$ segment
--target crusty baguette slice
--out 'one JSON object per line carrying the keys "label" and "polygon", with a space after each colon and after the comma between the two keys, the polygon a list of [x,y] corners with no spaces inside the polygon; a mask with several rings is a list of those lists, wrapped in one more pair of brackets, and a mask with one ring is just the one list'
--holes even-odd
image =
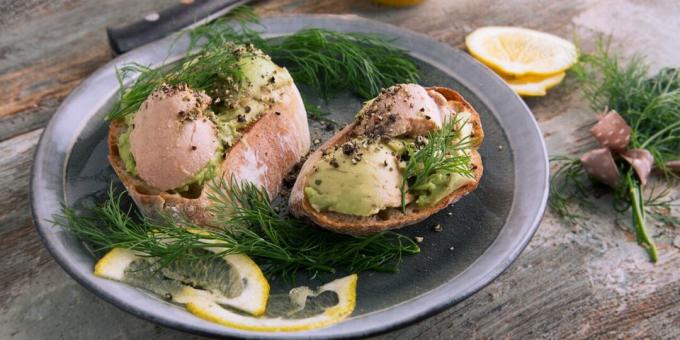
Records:
{"label": "crusty baguette slice", "polygon": [[344,143],[350,139],[350,134],[356,123],[352,123],[340,131],[309,156],[302,168],[290,195],[289,206],[292,214],[298,217],[307,217],[321,227],[340,233],[354,235],[364,235],[371,234],[386,230],[398,228],[417,223],[450,205],[477,188],[483,172],[482,161],[477,149],[483,140],[484,136],[479,116],[473,107],[456,91],[441,87],[431,87],[436,91],[443,95],[453,107],[456,112],[467,111],[471,113],[472,135],[471,142],[472,146],[471,155],[473,168],[474,181],[456,190],[433,206],[423,209],[414,204],[408,204],[405,214],[396,208],[389,208],[377,215],[362,217],[330,212],[318,212],[310,204],[305,197],[304,188],[308,186],[308,179],[313,170],[314,166],[322,156],[322,150],[331,148],[335,145]]}
{"label": "crusty baguette slice", "polygon": [[[218,174],[229,183],[232,177],[239,182],[250,182],[266,189],[270,197],[275,197],[279,192],[283,179],[310,149],[310,134],[304,106],[297,87],[292,84],[279,90],[282,94],[281,99],[243,134],[242,138],[226,152],[226,157],[222,162]],[[126,127],[121,121],[113,121],[110,125],[108,138],[109,162],[141,211],[148,216],[156,216],[160,213],[180,214],[201,225],[211,225],[212,217],[208,210],[210,203],[208,197],[209,187],[205,186],[199,190],[186,195],[172,192],[161,192],[147,185],[140,179],[127,172],[118,150],[118,138]]]}

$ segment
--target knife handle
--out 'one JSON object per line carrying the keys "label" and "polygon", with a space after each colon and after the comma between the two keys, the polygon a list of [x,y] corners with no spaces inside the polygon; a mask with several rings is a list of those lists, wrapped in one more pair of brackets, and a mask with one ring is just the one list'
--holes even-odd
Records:
{"label": "knife handle", "polygon": [[114,27],[107,27],[107,34],[110,46],[114,52],[121,54],[138,47],[164,37],[174,32],[206,22],[225,14],[233,8],[248,1],[228,0],[217,1],[215,0],[194,0],[192,1],[181,1],[177,4],[158,12],[154,12],[146,15],[143,19],[131,24]]}

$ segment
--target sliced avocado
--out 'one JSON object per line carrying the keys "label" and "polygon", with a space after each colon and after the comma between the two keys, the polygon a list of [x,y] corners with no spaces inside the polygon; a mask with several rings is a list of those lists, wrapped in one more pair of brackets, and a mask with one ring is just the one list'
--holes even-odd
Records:
{"label": "sliced avocado", "polygon": [[455,174],[438,172],[429,177],[426,183],[412,189],[417,195],[416,203],[420,206],[431,206],[438,202],[457,189],[469,183],[475,179],[459,174]]}
{"label": "sliced avocado", "polygon": [[131,146],[129,140],[130,134],[132,130],[129,128],[119,136],[118,145],[118,149],[120,157],[123,162],[126,169],[129,173],[135,176],[137,175],[136,164],[133,156],[131,152]]}
{"label": "sliced avocado", "polygon": [[[362,150],[362,161],[355,164],[351,162],[353,156],[346,156],[340,146],[325,158],[335,159],[335,166],[326,159],[320,161],[315,172],[310,175],[307,186],[304,191],[307,199],[316,211],[329,211],[358,216],[371,216],[388,207],[396,207],[395,200],[400,203],[400,189],[404,162],[398,163],[395,156],[414,149],[414,141],[410,139],[392,139],[386,142],[375,143],[378,146]],[[459,174],[448,174],[443,171],[438,171],[428,177],[425,183],[408,191],[415,196],[416,205],[423,207],[432,206],[459,188],[471,182],[473,178]],[[462,125],[458,139],[469,138],[472,131],[469,112],[460,112],[457,118]],[[465,150],[457,150],[456,152],[468,152]]]}
{"label": "sliced avocado", "polygon": [[243,57],[238,63],[243,75],[243,87],[238,97],[231,100],[230,104],[226,106],[215,115],[213,120],[218,125],[218,136],[224,145],[228,147],[234,144],[241,136],[240,130],[248,126],[255,121],[279,99],[274,97],[274,91],[291,84],[293,80],[286,69],[273,63],[268,56],[261,54],[256,54]]}
{"label": "sliced avocado", "polygon": [[364,148],[359,148],[349,155],[344,152],[342,147],[338,148],[317,163],[317,170],[311,174],[305,192],[308,201],[316,211],[329,211],[358,216],[370,216],[385,208],[399,205],[401,198],[400,188],[402,177],[397,165],[397,161],[390,148],[382,143],[377,142]]}
{"label": "sliced avocado", "polygon": [[252,87],[252,94],[256,95],[261,92],[283,87],[291,83],[292,79],[286,69],[277,65],[266,55],[244,56],[239,62],[240,67],[244,78],[247,82],[246,86]]}

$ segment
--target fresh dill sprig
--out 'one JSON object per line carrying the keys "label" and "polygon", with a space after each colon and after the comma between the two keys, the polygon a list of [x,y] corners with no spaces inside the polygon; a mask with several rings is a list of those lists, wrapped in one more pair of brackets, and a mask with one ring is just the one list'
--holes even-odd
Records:
{"label": "fresh dill sprig", "polygon": [[[108,197],[103,204],[86,208],[81,213],[71,208],[64,208],[62,215],[55,217],[53,223],[72,232],[98,252],[118,247],[132,249],[156,258],[161,266],[166,266],[180,259],[195,259],[217,255],[195,251],[209,247],[224,247],[225,251],[216,256],[237,253],[247,254],[263,267],[268,275],[290,280],[299,272],[317,273],[341,271],[358,272],[369,270],[378,271],[397,271],[402,256],[418,253],[420,248],[408,237],[392,232],[384,232],[370,236],[360,237],[341,235],[312,226],[300,220],[281,216],[273,208],[265,191],[251,184],[232,183],[228,187],[224,181],[217,181],[211,184],[212,193],[210,197],[215,220],[222,228],[202,228],[183,218],[167,217],[154,220],[140,215],[134,211],[121,209],[121,194],[116,194],[113,189],[109,190]],[[203,229],[200,234],[190,231],[194,229]]]}
{"label": "fresh dill sprig", "polygon": [[630,144],[630,148],[646,148],[654,155],[657,167],[665,169],[664,165],[667,160],[680,159],[680,69],[663,69],[653,76],[648,78],[649,66],[641,56],[635,56],[624,63],[621,56],[612,53],[604,42],[600,42],[594,53],[583,55],[579,64],[574,69],[574,73],[582,86],[584,94],[593,109],[599,112],[606,108],[616,110],[627,122],[633,130]]}
{"label": "fresh dill sprig", "polygon": [[574,205],[585,206],[590,206],[588,191],[590,187],[590,182],[587,177],[579,159],[560,156],[551,157],[550,162],[556,164],[556,167],[552,174],[550,181],[549,198],[549,206],[552,212],[557,214],[560,217],[574,223],[583,216],[576,211]]}
{"label": "fresh dill sprig", "polygon": [[259,18],[253,10],[242,9],[242,13],[233,18],[223,18],[190,31],[192,46],[203,43],[207,46],[220,46],[227,42],[250,43],[270,56],[274,62],[287,67],[296,83],[306,85],[324,99],[328,99],[337,92],[345,90],[352,91],[365,100],[375,97],[381,89],[400,83],[410,83],[417,82],[420,76],[417,67],[407,52],[396,47],[389,40],[374,34],[364,33],[347,33],[315,28],[302,30],[281,39],[264,39],[258,29]]}
{"label": "fresh dill sprig", "polygon": [[[419,253],[419,248],[410,238],[394,232],[383,232],[370,236],[359,237],[343,235],[321,229],[300,220],[279,215],[272,206],[266,192],[249,183],[226,185],[223,179],[212,184],[211,209],[215,214],[217,224],[228,226],[242,226],[245,234],[252,233],[252,239],[265,238],[289,254],[290,260],[276,262],[264,259],[269,271],[284,276],[289,276],[306,266],[315,271],[324,271],[347,270],[355,273],[366,270],[385,271],[396,271],[403,255]],[[259,254],[246,252],[256,258],[262,258]]]}
{"label": "fresh dill sprig", "polygon": [[441,129],[431,132],[428,136],[425,143],[420,149],[414,150],[410,150],[404,171],[402,183],[400,188],[402,213],[406,211],[406,197],[407,193],[411,192],[412,188],[416,188],[426,183],[430,176],[438,172],[443,172],[447,174],[457,174],[465,176],[472,176],[471,159],[466,152],[458,152],[469,147],[470,141],[468,135],[460,139],[460,133],[461,129],[456,127],[465,125],[468,122],[463,122],[456,118],[444,125]]}
{"label": "fresh dill sprig", "polygon": [[[238,66],[239,56],[234,54],[233,45],[225,45],[219,48],[213,48],[207,47],[197,54],[188,57],[181,63],[155,69],[142,65],[134,63],[126,65],[116,71],[120,85],[120,98],[106,117],[107,120],[123,119],[128,115],[136,112],[149,95],[163,84],[172,85],[183,83],[198,91],[203,90],[207,91],[216,87],[230,84],[237,89],[244,78]],[[134,73],[139,75],[135,82],[129,87],[124,87],[124,79]]]}
{"label": "fresh dill sprig", "polygon": [[[582,86],[584,96],[590,102],[592,109],[598,112],[606,108],[616,110],[633,129],[629,148],[644,148],[651,152],[654,157],[656,167],[663,171],[667,182],[666,193],[673,186],[677,177],[665,167],[666,160],[680,160],[680,69],[666,68],[649,78],[649,67],[641,56],[636,56],[623,63],[623,57],[610,52],[607,43],[600,41],[594,53],[582,55],[580,63],[573,68],[573,73]],[[651,193],[645,200],[641,183],[628,164],[620,162],[623,179],[615,192],[614,207],[620,211],[631,210],[633,223],[639,244],[647,250],[652,261],[656,262],[658,257],[656,247],[646,228],[646,218],[648,214],[664,223],[676,223],[679,219],[659,213],[660,209],[669,206],[673,200],[663,200]],[[565,184],[551,187],[551,208],[561,216],[570,219],[577,217],[569,208],[568,201],[587,202],[584,182],[585,174],[578,160],[574,160],[558,169],[553,175],[551,182]],[[567,183],[571,183],[576,188],[566,192]]]}
{"label": "fresh dill sprig", "polygon": [[680,216],[675,216],[671,214],[673,207],[677,207],[680,206],[680,201],[676,198],[670,196],[672,189],[670,186],[661,184],[659,181],[654,181],[649,189],[647,190],[648,194],[644,202],[648,215],[660,223],[670,226],[680,226]]}
{"label": "fresh dill sprig", "polygon": [[108,197],[102,204],[85,208],[81,213],[71,208],[64,207],[62,215],[55,216],[51,222],[72,232],[80,239],[86,242],[94,252],[99,253],[115,248],[123,248],[139,251],[147,256],[156,257],[163,266],[167,265],[182,257],[191,259],[194,250],[211,246],[200,240],[210,238],[197,235],[182,227],[170,226],[170,220],[163,219],[159,221],[154,221],[143,217],[131,209],[123,210],[122,205],[123,192],[116,194],[112,186],[108,192]]}
{"label": "fresh dill sprig", "polygon": [[260,49],[266,44],[266,40],[262,38],[260,31],[255,28],[259,28],[259,17],[252,7],[243,5],[235,8],[225,15],[205,25],[199,26],[192,29],[187,32],[190,39],[190,44],[187,52],[191,53],[195,47],[203,43],[203,48],[219,48],[231,43],[236,44],[252,44]]}
{"label": "fresh dill sprig", "polygon": [[[550,162],[556,165],[553,168],[550,181],[549,200],[548,204],[552,212],[571,223],[575,223],[586,217],[578,212],[579,208],[592,208],[593,204],[592,200],[594,196],[592,192],[594,188],[593,182],[589,179],[578,158],[559,156],[552,156]],[[658,221],[670,225],[680,225],[680,218],[669,214],[671,208],[677,205],[675,199],[668,197],[671,188],[667,186],[660,188],[655,180],[653,187],[645,191],[646,197],[643,197],[645,213]],[[614,209],[619,212],[624,212],[631,208],[631,203],[629,196],[628,186],[621,186],[615,193]]]}
{"label": "fresh dill sprig", "polygon": [[[120,119],[137,111],[142,102],[163,83],[170,85],[185,83],[195,90],[209,90],[226,80],[239,81],[241,77],[236,58],[229,47],[235,44],[252,44],[270,56],[275,63],[286,66],[297,84],[305,85],[326,100],[339,91],[346,90],[353,91],[363,99],[368,99],[377,95],[381,89],[399,83],[416,82],[419,78],[419,72],[415,64],[406,52],[393,46],[390,41],[376,35],[363,33],[344,33],[321,29],[310,29],[302,30],[282,39],[267,40],[262,37],[259,27],[259,17],[251,7],[241,5],[224,17],[189,31],[190,45],[184,62],[155,69],[134,63],[123,66],[117,73],[120,85],[120,99],[107,116],[108,120]],[[138,74],[137,80],[126,88],[124,80],[132,74]],[[311,119],[324,118],[312,114]],[[198,52],[192,55],[199,45]]]}
{"label": "fresh dill sprig", "polygon": [[365,33],[344,33],[314,28],[296,32],[279,42],[273,41],[264,47],[264,51],[276,62],[287,67],[296,83],[307,85],[325,100],[339,91],[351,90],[364,100],[377,96],[381,89],[400,83],[413,83],[418,81],[419,73],[415,64],[406,52],[392,45],[390,41],[377,35]]}

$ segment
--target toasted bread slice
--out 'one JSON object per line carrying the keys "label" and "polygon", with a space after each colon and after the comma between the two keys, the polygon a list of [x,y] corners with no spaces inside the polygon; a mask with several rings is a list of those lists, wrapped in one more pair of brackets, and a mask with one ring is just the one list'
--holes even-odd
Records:
{"label": "toasted bread slice", "polygon": [[[237,182],[249,182],[262,187],[267,191],[270,197],[275,197],[279,191],[284,177],[303,156],[308,153],[310,146],[310,134],[304,105],[297,87],[293,83],[279,90],[282,94],[279,101],[258,120],[251,125],[236,144],[226,151],[225,157],[221,164],[218,174],[229,183],[233,177]],[[208,210],[211,202],[208,197],[210,187],[205,185],[185,193],[163,192],[153,188],[140,179],[127,172],[118,150],[118,139],[127,127],[121,121],[113,121],[110,125],[108,138],[109,162],[141,211],[148,216],[156,216],[160,213],[179,214],[200,225],[211,225],[212,217]]]}
{"label": "toasted bread slice", "polygon": [[431,89],[436,91],[443,95],[456,112],[466,111],[471,113],[470,123],[472,124],[471,147],[470,153],[474,180],[454,191],[431,207],[421,208],[414,203],[407,205],[405,214],[398,208],[387,208],[379,214],[363,217],[331,212],[317,212],[307,200],[304,193],[304,188],[308,186],[308,179],[315,165],[322,156],[322,150],[328,149],[336,145],[344,143],[349,140],[356,123],[352,123],[340,131],[309,156],[302,168],[290,195],[289,206],[292,213],[298,217],[307,217],[321,227],[340,233],[352,235],[364,235],[371,234],[386,230],[398,228],[417,223],[450,205],[477,188],[483,172],[482,160],[477,150],[483,140],[484,136],[479,115],[471,105],[456,91],[442,87],[432,87]]}

